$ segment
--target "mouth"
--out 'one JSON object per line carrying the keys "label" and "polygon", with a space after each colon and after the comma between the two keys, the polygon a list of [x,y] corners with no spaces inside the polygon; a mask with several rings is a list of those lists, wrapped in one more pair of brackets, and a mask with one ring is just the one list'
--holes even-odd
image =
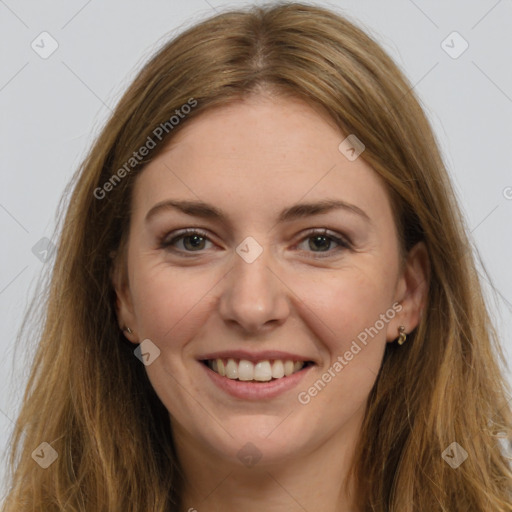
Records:
{"label": "mouth", "polygon": [[285,379],[297,373],[314,364],[312,361],[296,361],[289,359],[267,359],[253,362],[246,359],[224,358],[216,358],[203,360],[201,362],[214,372],[222,377],[232,380],[253,383],[261,383]]}

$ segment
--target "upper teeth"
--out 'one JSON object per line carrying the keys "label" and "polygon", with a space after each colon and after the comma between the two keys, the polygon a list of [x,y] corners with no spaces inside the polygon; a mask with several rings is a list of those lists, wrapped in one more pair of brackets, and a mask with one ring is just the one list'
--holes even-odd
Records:
{"label": "upper teeth", "polygon": [[254,363],[245,359],[237,360],[230,358],[226,360],[218,359],[208,360],[208,366],[217,373],[230,379],[236,380],[249,381],[253,380],[260,381],[269,381],[273,378],[280,378],[291,375],[304,367],[304,361],[280,360],[268,361],[270,360],[264,360]]}

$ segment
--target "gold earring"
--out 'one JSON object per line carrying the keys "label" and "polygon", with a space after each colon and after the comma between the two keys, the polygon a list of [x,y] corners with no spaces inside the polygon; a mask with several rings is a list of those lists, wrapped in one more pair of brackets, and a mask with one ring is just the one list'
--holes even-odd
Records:
{"label": "gold earring", "polygon": [[399,326],[399,336],[397,341],[399,345],[404,345],[402,344],[406,341],[407,335],[405,332],[405,327],[403,326]]}

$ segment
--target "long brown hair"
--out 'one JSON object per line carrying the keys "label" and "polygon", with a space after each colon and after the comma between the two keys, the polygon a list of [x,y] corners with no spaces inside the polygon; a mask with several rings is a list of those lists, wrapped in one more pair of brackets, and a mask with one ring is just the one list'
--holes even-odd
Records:
{"label": "long brown hair", "polygon": [[[164,46],[147,64],[129,87],[76,175],[61,232],[38,347],[14,433],[10,457],[12,483],[4,511],[108,511],[161,512],[178,509],[182,478],[172,440],[168,413],[154,392],[144,369],[118,327],[111,276],[115,254],[122,259],[130,218],[131,191],[136,177],[184,125],[207,110],[264,90],[300,98],[328,113],[343,133],[356,135],[366,146],[363,156],[385,182],[391,196],[404,254],[418,241],[425,241],[432,266],[427,305],[420,323],[404,346],[387,345],[381,370],[371,393],[353,468],[360,511],[386,512],[447,511],[512,512],[512,474],[496,437],[499,432],[510,437],[512,413],[506,399],[507,387],[500,365],[504,360],[486,308],[464,225],[431,128],[407,79],[378,44],[344,17],[330,10],[291,2],[222,13],[193,26]],[[34,462],[31,454],[43,442],[49,443],[59,456],[46,470]],[[464,463],[454,470],[441,455],[455,441],[469,454]],[[133,152],[147,144],[150,137],[157,145],[138,161],[132,161]],[[177,109],[185,114],[175,123],[169,121]]]}

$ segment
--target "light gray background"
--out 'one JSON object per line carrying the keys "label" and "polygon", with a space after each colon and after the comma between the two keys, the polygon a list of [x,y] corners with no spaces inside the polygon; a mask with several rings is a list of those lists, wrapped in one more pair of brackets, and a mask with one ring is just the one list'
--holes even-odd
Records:
{"label": "light gray background", "polygon": [[[89,148],[93,138],[141,65],[169,36],[218,11],[250,3],[242,0],[226,3],[219,0],[134,1],[120,0],[28,1],[0,0],[0,110],[1,114],[0,137],[1,161],[0,218],[2,246],[0,265],[1,349],[0,376],[4,391],[0,395],[0,449],[3,455],[21,401],[31,352],[22,346],[15,351],[15,337],[39,275],[49,270],[50,263],[42,263],[31,250],[40,239],[53,237],[55,213],[63,190]],[[407,0],[377,1],[340,0],[316,4],[341,8],[350,19],[364,28],[384,46],[410,79],[435,129],[446,163],[455,184],[471,236],[488,273],[481,269],[489,300],[508,358],[512,363],[512,242],[510,222],[512,218],[512,66],[512,0],[435,1]],[[440,44],[455,30],[470,44],[467,50],[455,60],[446,53]],[[49,49],[49,40],[41,44],[41,32],[46,31],[59,43],[56,51],[44,60],[31,47],[32,42]],[[446,40],[453,53],[461,48],[461,41],[453,38]],[[0,479],[6,465],[2,457]]]}

